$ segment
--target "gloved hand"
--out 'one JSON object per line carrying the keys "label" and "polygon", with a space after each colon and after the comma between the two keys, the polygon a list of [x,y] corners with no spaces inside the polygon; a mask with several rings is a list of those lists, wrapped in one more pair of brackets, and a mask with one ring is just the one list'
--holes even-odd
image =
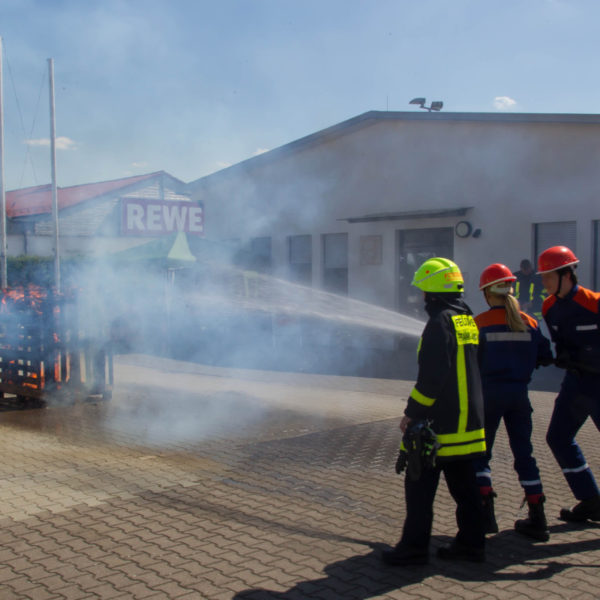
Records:
{"label": "gloved hand", "polygon": [[560,368],[565,369],[571,374],[580,377],[582,373],[582,366],[572,360],[570,356],[565,352],[561,352],[556,358],[554,362],[556,366]]}
{"label": "gloved hand", "polygon": [[556,363],[555,359],[552,357],[547,357],[543,358],[538,358],[536,362],[536,368],[540,367],[541,366],[545,367]]}
{"label": "gloved hand", "polygon": [[554,364],[559,368],[566,369],[570,369],[571,363],[570,356],[565,352],[561,352],[555,357]]}
{"label": "gloved hand", "polygon": [[395,466],[395,471],[397,474],[401,474],[403,472],[406,467],[407,463],[407,454],[404,450],[400,450],[399,453]]}

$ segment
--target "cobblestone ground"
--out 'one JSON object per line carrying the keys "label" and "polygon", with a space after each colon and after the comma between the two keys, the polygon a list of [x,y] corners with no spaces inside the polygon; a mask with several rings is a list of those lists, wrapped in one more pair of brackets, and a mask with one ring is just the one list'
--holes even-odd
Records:
{"label": "cobblestone ground", "polygon": [[[118,359],[115,370],[116,382],[113,401],[29,409],[5,400],[0,417],[0,599],[238,599],[495,598],[594,599],[599,597],[600,523],[574,527],[556,520],[559,509],[574,502],[544,440],[555,394],[532,392],[535,427],[534,447],[546,489],[551,536],[549,543],[533,543],[513,532],[514,520],[526,514],[503,428],[499,431],[493,463],[500,533],[488,539],[488,560],[484,565],[442,563],[433,557],[429,566],[407,569],[382,566],[379,551],[397,542],[403,517],[403,479],[392,472],[399,441],[397,424],[413,382],[229,370],[129,355]],[[432,551],[455,534],[454,505],[442,482],[437,496]],[[578,437],[592,467],[600,477],[600,433],[588,422]]]}

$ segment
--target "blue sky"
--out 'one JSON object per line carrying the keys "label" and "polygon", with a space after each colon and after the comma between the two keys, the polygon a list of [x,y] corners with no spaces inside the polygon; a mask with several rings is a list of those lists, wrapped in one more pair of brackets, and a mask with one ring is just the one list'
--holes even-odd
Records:
{"label": "blue sky", "polygon": [[163,170],[187,182],[370,110],[420,110],[408,104],[416,95],[444,102],[444,111],[470,112],[595,113],[600,112],[600,79],[598,75],[600,4],[597,0],[66,0],[0,0],[0,34],[4,43],[5,189],[50,182],[47,58],[54,59],[57,136],[57,177],[59,187]]}

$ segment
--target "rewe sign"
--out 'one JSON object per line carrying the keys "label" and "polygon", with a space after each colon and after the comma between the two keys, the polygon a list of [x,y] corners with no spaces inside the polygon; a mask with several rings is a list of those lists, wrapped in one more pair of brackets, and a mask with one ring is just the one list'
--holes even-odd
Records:
{"label": "rewe sign", "polygon": [[122,207],[122,234],[127,235],[140,235],[155,236],[182,231],[187,233],[199,235],[203,234],[203,207],[190,201],[168,201],[134,198],[125,198],[121,199]]}

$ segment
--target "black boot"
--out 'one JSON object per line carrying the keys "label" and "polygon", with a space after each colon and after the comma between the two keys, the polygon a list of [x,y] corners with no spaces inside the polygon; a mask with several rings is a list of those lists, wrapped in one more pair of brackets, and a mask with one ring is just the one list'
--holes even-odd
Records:
{"label": "black boot", "polygon": [[545,501],[545,496],[541,496],[537,503],[528,502],[528,518],[515,521],[515,530],[522,534],[540,541],[548,541],[550,536],[544,510],[543,504]]}
{"label": "black boot", "polygon": [[418,551],[404,546],[399,542],[392,550],[384,550],[381,555],[381,558],[384,563],[395,566],[406,566],[425,565],[429,563],[429,555],[427,551],[420,550]]}
{"label": "black boot", "polygon": [[583,522],[587,520],[600,521],[600,495],[584,500],[583,500],[571,509],[562,508],[560,512],[560,519],[565,521],[576,522]]}
{"label": "black boot", "polygon": [[499,529],[496,521],[494,507],[494,499],[498,495],[492,491],[486,495],[482,495],[483,510],[484,516],[484,521],[485,533],[498,533]]}
{"label": "black boot", "polygon": [[437,556],[442,559],[447,560],[463,560],[473,562],[485,562],[485,552],[484,548],[476,548],[464,545],[454,540],[450,545],[439,547],[437,551]]}

